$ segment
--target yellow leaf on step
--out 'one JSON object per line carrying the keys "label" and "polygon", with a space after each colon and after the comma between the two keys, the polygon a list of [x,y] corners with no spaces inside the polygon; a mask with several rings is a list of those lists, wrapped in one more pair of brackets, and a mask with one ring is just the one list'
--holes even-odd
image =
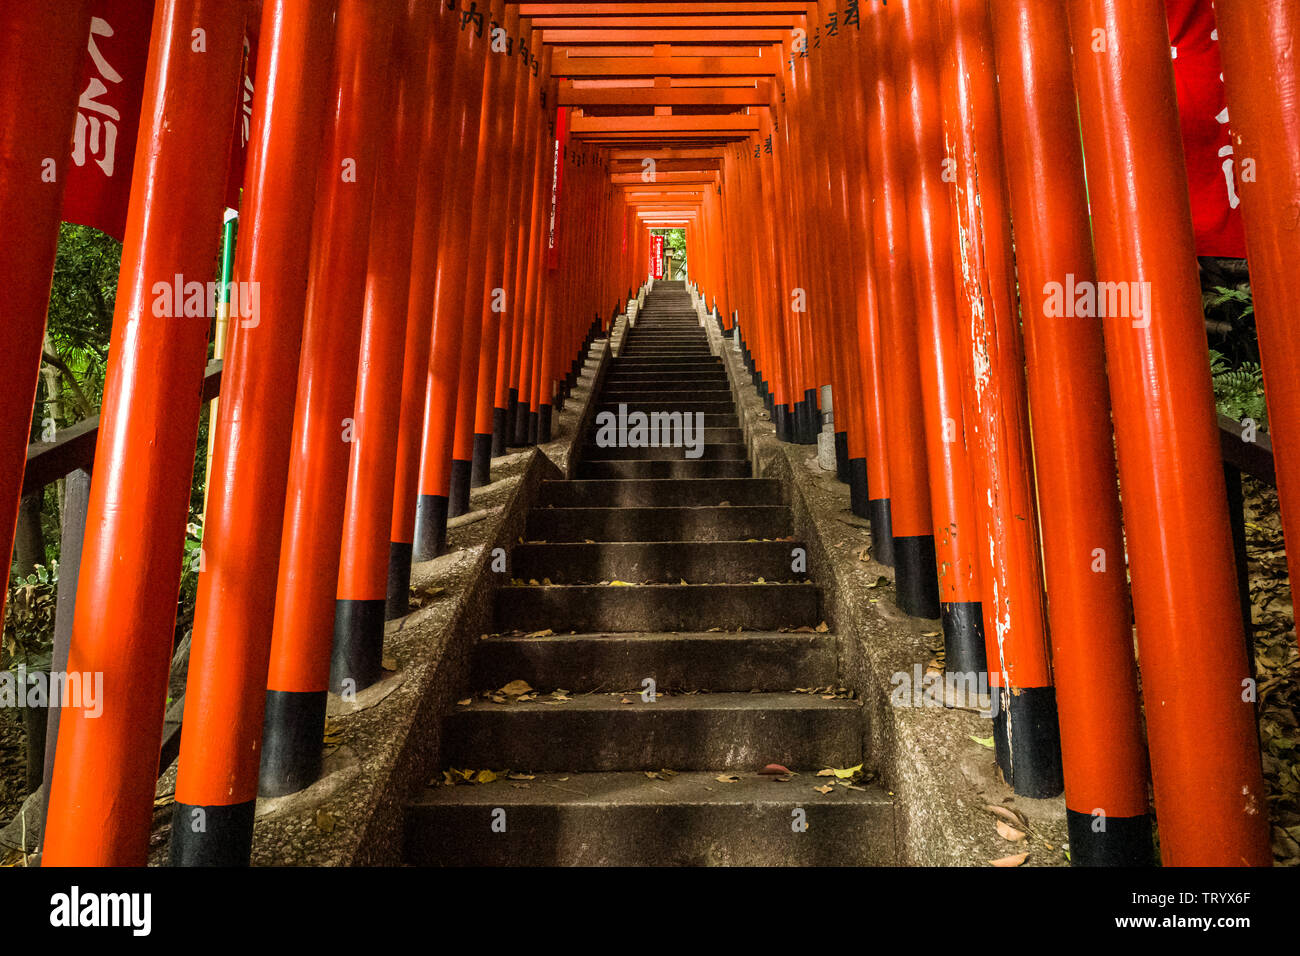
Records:
{"label": "yellow leaf on step", "polygon": [[610,586],[615,587],[622,587],[635,586],[631,584],[631,583],[619,580],[614,580],[610,582]]}
{"label": "yellow leaf on step", "polygon": [[513,680],[499,690],[500,693],[510,696],[519,696],[530,693],[534,690],[526,681],[520,680]]}

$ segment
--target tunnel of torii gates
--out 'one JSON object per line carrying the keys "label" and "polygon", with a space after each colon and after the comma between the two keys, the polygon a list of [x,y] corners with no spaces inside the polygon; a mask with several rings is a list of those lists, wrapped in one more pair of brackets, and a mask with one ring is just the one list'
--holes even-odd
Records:
{"label": "tunnel of torii gates", "polygon": [[[294,792],[317,778],[327,691],[377,679],[387,599],[406,593],[411,565],[441,552],[447,526],[507,447],[547,441],[552,411],[574,385],[585,348],[627,310],[651,277],[651,229],[685,226],[691,284],[742,351],[782,441],[815,442],[822,386],[832,385],[839,461],[907,613],[942,620],[949,671],[986,671],[997,693],[996,759],[1018,794],[1066,796],[1075,858],[1124,860],[1151,838],[1150,780],[1165,865],[1270,864],[1267,812],[1215,415],[1164,4],[1159,0],[791,0],[549,3],[439,0],[158,0],[155,7],[109,359],[66,671],[104,673],[103,716],[67,708],[58,723],[43,858],[48,865],[144,864],[154,801],[162,720],[211,316],[158,307],[176,281],[210,282],[223,221],[227,155],[237,108],[245,18],[259,18],[260,49],[232,279],[258,291],[258,315],[228,324],[176,789],[178,820],[202,811],[205,827],[173,826],[173,863],[247,862],[257,794]],[[0,370],[0,546],[12,549],[91,0],[8,0],[0,13],[0,286],[6,291]],[[1242,203],[1285,530],[1295,543],[1300,475],[1300,86],[1295,56],[1300,0],[1216,0]],[[1044,295],[1052,283],[1093,284],[1114,308],[1053,315]],[[1117,308],[1115,291],[1149,289],[1149,310]]]}

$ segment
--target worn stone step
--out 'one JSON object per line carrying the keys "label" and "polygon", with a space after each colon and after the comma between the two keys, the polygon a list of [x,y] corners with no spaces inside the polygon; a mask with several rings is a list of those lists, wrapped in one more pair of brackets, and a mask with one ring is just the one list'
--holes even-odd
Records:
{"label": "worn stone step", "polygon": [[[626,405],[629,411],[639,410],[649,412],[670,412],[720,414],[734,413],[735,407],[728,394],[727,401],[692,401],[643,397],[633,400],[616,397],[611,399],[603,395],[597,406],[598,411],[618,411],[620,405]],[[652,393],[642,393],[648,395]]]}
{"label": "worn stone step", "polygon": [[746,460],[716,460],[704,459],[658,460],[645,459],[637,460],[625,460],[581,462],[578,467],[578,477],[582,479],[678,479],[701,478],[748,478],[751,474],[750,463]]}
{"label": "worn stone step", "polygon": [[655,372],[672,371],[685,372],[722,370],[721,360],[715,357],[711,358],[686,359],[670,362],[663,362],[650,359],[620,357],[611,362],[610,374],[627,371],[640,372]]}
{"label": "worn stone step", "polygon": [[634,403],[644,401],[666,402],[675,401],[709,402],[732,401],[732,394],[729,388],[709,388],[705,382],[693,387],[687,383],[662,383],[658,387],[647,389],[636,387],[624,387],[607,385],[601,392],[601,404]]}
{"label": "worn stone step", "polygon": [[691,541],[769,539],[785,538],[792,533],[792,516],[786,505],[748,505],[740,506],[608,507],[539,508],[530,510],[526,523],[527,540],[547,542],[574,541]]}
{"label": "worn stone step", "polygon": [[446,763],[454,767],[505,768],[529,772],[567,771],[684,770],[756,771],[773,762],[792,769],[854,766],[861,762],[865,714],[859,702],[793,693],[724,693],[675,696],[660,695],[650,704],[639,694],[581,694],[559,704],[539,700],[498,704],[480,698],[467,706],[459,706],[445,719],[443,739]]}
{"label": "worn stone step", "polygon": [[758,630],[776,630],[818,625],[821,621],[820,594],[814,585],[802,583],[767,583],[763,584],[707,584],[502,586],[498,592],[495,615],[498,632],[517,630],[529,633],[550,628],[554,631],[693,631],[714,628]]}
{"label": "worn stone step", "polygon": [[647,507],[709,505],[779,505],[785,500],[781,482],[776,479],[701,479],[666,481],[652,479],[544,481],[540,486],[538,504],[542,506],[575,507],[580,506],[597,507],[636,506]]}
{"label": "worn stone step", "polygon": [[549,580],[555,584],[589,584],[617,580],[635,583],[745,583],[759,580],[785,582],[806,580],[807,556],[792,553],[803,545],[786,541],[605,542],[591,543],[584,541],[516,545],[510,553],[509,565],[511,577],[524,580]]}
{"label": "worn stone step", "polygon": [[607,388],[636,386],[642,388],[663,385],[687,384],[703,387],[726,388],[728,383],[725,373],[719,370],[700,372],[650,372],[646,373],[614,371],[607,375],[604,384]]}
{"label": "worn stone step", "polygon": [[837,657],[832,634],[734,632],[587,634],[538,636],[500,635],[477,641],[472,658],[472,687],[493,690],[521,678],[537,690],[549,692],[561,687],[575,693],[627,690],[642,691],[648,678],[660,692],[705,690],[715,692],[784,691],[830,685],[836,681]]}
{"label": "worn stone step", "polygon": [[684,444],[637,447],[630,445],[604,447],[594,443],[584,444],[582,451],[583,459],[588,461],[611,460],[675,460],[682,459],[705,460],[747,460],[747,447],[741,444],[725,443],[699,444],[693,432],[691,448]]}
{"label": "worn stone step", "polygon": [[[824,796],[812,789],[812,783],[803,773],[785,784],[757,774],[743,774],[737,783],[718,783],[715,772],[699,771],[652,779],[639,772],[537,775],[525,788],[503,778],[486,785],[428,788],[407,809],[405,820],[405,860],[416,866],[887,866],[896,862],[894,809],[888,796],[876,785],[857,790],[839,787]],[[802,810],[808,827],[798,832],[792,825],[795,810]],[[492,827],[504,812],[505,831]]]}

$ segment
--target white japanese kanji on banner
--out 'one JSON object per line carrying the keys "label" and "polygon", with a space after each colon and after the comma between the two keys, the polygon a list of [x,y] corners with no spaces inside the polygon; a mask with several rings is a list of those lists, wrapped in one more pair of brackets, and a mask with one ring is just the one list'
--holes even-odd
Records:
{"label": "white japanese kanji on banner", "polygon": [[1244,234],[1237,191],[1236,171],[1212,0],[1166,0],[1166,5],[1196,243],[1197,255],[1237,258],[1245,258]]}
{"label": "white japanese kanji on banner", "polygon": [[154,0],[94,0],[76,119],[63,211],[63,220],[95,227],[121,240],[124,234],[132,171],[145,78]]}
{"label": "white japanese kanji on banner", "polygon": [[250,14],[246,25],[243,66],[241,71],[239,104],[236,111],[235,124],[230,161],[228,169],[226,206],[238,210],[251,133],[256,65],[258,27],[260,18],[255,9],[261,5],[256,4]]}

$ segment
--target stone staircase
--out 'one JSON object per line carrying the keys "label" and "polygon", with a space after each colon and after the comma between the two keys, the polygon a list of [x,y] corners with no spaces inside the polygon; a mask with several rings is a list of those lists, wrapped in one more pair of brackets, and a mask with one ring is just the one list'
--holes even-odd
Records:
{"label": "stone staircase", "polygon": [[[834,636],[814,630],[821,621],[819,590],[796,567],[790,513],[779,481],[753,478],[721,359],[714,357],[682,283],[658,282],[602,385],[595,428],[583,450],[578,480],[547,482],[528,518],[526,540],[510,554],[512,584],[497,593],[496,633],[475,646],[469,701],[444,726],[443,766],[498,774],[488,784],[432,785],[406,811],[406,857],[416,865],[862,865],[894,862],[894,818],[887,794],[870,784],[839,785],[815,772],[863,763],[864,715],[858,702],[829,692],[837,677]],[[682,447],[637,447],[634,428],[622,445],[601,441],[601,411],[630,420],[634,412],[701,412],[705,442],[698,458]],[[773,763],[798,772],[792,776],[759,772]],[[518,680],[534,690],[518,695]]]}

